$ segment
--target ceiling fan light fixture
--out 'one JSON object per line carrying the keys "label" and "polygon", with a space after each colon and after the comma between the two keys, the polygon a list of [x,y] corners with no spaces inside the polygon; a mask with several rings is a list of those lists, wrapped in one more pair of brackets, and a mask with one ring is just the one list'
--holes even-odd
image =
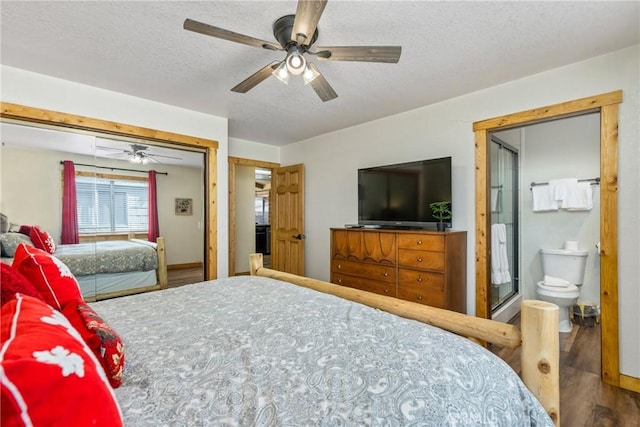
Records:
{"label": "ceiling fan light fixture", "polygon": [[312,63],[308,63],[308,64],[305,68],[304,72],[302,74],[303,80],[305,85],[307,85],[317,78],[320,74]]}
{"label": "ceiling fan light fixture", "polygon": [[144,165],[148,164],[148,158],[143,154],[139,152],[135,152],[131,154],[129,158],[129,162],[133,164],[140,164]]}
{"label": "ceiling fan light fixture", "polygon": [[306,61],[303,55],[294,47],[289,53],[286,59],[286,65],[289,72],[294,75],[299,75],[303,73],[306,68]]}
{"label": "ceiling fan light fixture", "polygon": [[272,73],[273,75],[285,84],[288,84],[289,78],[289,72],[286,65],[285,61],[284,61],[280,63],[280,64]]}

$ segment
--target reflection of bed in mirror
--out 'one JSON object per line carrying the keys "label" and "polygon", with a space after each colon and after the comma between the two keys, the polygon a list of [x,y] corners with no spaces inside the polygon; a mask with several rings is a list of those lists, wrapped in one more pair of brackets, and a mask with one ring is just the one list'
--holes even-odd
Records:
{"label": "reflection of bed in mirror", "polygon": [[[156,243],[138,239],[101,241],[68,245],[57,245],[54,256],[63,262],[77,279],[82,294],[85,300],[91,301],[154,290],[167,288],[167,271],[165,245],[164,238],[159,237]],[[3,248],[3,262],[11,264],[12,258],[4,256],[13,254],[5,252],[7,237],[16,236],[20,233],[9,233],[2,236]],[[24,244],[31,244],[29,240],[24,240]],[[30,239],[26,235],[22,238]]]}
{"label": "reflection of bed in mirror", "polygon": [[96,300],[153,290],[167,288],[167,271],[166,267],[164,239],[160,237],[156,243],[138,239],[90,242],[73,245],[59,245],[54,255],[67,265],[78,281],[83,296],[87,301]]}

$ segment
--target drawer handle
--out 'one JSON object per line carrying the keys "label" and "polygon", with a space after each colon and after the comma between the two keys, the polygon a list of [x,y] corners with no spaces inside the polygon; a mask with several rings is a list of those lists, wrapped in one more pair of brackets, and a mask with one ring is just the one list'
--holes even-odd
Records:
{"label": "drawer handle", "polygon": [[423,280],[420,274],[417,279],[417,282],[422,282]]}
{"label": "drawer handle", "polygon": [[340,278],[337,280],[338,284],[341,284],[342,282],[341,278]]}
{"label": "drawer handle", "polygon": [[341,264],[338,264],[337,267],[339,269],[343,268],[342,267]]}
{"label": "drawer handle", "polygon": [[417,243],[418,245],[422,245],[423,241],[422,243],[422,240],[418,240]]}
{"label": "drawer handle", "polygon": [[422,300],[423,298],[423,296],[418,294],[417,296],[416,294],[416,299],[418,300]]}
{"label": "drawer handle", "polygon": [[384,277],[388,277],[388,273],[386,270],[383,274]]}
{"label": "drawer handle", "polygon": [[389,293],[389,291],[386,287],[384,290],[385,293]]}
{"label": "drawer handle", "polygon": [[417,260],[418,262],[422,262],[423,260],[422,256],[419,256]]}

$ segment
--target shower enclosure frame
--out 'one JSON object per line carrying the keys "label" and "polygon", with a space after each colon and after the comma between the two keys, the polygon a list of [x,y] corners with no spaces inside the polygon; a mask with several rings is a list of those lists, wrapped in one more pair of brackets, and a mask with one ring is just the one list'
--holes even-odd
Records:
{"label": "shower enclosure frame", "polygon": [[[491,134],[490,139],[491,143],[498,145],[498,150],[506,150],[513,156],[513,165],[510,176],[511,184],[511,222],[507,226],[507,246],[511,251],[511,256],[509,256],[509,267],[511,275],[511,291],[504,299],[498,300],[495,304],[491,301],[491,311],[493,315],[499,310],[511,303],[520,296],[519,266],[520,229],[519,216],[520,194],[519,189],[520,185],[519,174],[519,153],[518,149],[512,146],[495,135]],[[506,182],[494,183],[492,178],[491,187],[493,188],[495,183],[500,185],[498,203],[502,202],[505,192],[503,188]],[[494,211],[491,211],[491,223],[493,224]],[[489,291],[492,293],[498,290],[492,286]],[[509,239],[509,225],[511,225],[511,239]],[[491,162],[491,166],[492,172],[495,165]]]}

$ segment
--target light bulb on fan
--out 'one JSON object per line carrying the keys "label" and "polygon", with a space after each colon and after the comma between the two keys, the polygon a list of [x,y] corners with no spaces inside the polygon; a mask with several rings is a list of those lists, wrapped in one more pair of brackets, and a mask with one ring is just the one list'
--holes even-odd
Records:
{"label": "light bulb on fan", "polygon": [[290,52],[286,59],[286,64],[288,71],[292,74],[297,75],[302,74],[306,67],[306,60],[298,50],[297,48],[293,48]]}

